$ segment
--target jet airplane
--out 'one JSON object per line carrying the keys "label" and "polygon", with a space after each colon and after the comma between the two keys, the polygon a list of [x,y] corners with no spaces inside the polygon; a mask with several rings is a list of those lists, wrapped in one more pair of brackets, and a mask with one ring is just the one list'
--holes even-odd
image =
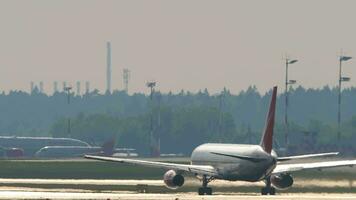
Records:
{"label": "jet airplane", "polygon": [[108,156],[112,156],[117,153],[120,153],[130,155],[131,152],[135,151],[135,149],[129,148],[115,148],[115,139],[113,138],[104,143],[102,146],[89,146],[91,145],[85,146],[46,146],[42,148],[35,153],[35,157],[42,158],[66,158],[83,157],[83,155],[89,155],[87,154],[93,155]]}
{"label": "jet airplane", "polygon": [[289,160],[336,155],[339,153],[337,152],[303,155],[284,157],[278,157],[276,153],[272,148],[273,134],[275,114],[277,87],[273,87],[269,110],[267,114],[265,128],[259,145],[233,144],[229,144],[211,143],[203,144],[194,149],[191,155],[191,164],[180,164],[150,161],[139,160],[86,155],[85,158],[106,161],[131,164],[165,169],[169,170],[163,176],[164,182],[168,188],[175,189],[184,185],[184,173],[190,173],[202,180],[202,187],[197,191],[199,195],[212,195],[212,188],[208,187],[208,183],[215,179],[219,179],[231,181],[247,181],[251,182],[264,181],[266,186],[261,189],[261,195],[275,195],[275,188],[280,189],[285,189],[293,186],[293,177],[290,175],[294,172],[303,170],[316,169],[356,165],[356,160],[327,161],[311,163],[307,162],[295,164],[288,164],[282,162]]}

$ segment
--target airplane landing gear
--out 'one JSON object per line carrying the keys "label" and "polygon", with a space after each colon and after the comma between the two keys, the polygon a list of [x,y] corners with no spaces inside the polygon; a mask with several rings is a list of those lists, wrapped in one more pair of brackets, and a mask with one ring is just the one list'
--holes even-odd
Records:
{"label": "airplane landing gear", "polygon": [[275,188],[273,187],[263,187],[261,190],[261,194],[264,195],[269,195],[267,194],[274,195],[275,195]]}
{"label": "airplane landing gear", "polygon": [[264,195],[270,194],[271,195],[275,195],[275,188],[272,186],[271,185],[270,177],[267,177],[265,182],[266,184],[266,186],[261,189],[261,194]]}
{"label": "airplane landing gear", "polygon": [[198,189],[198,194],[201,195],[212,195],[212,188],[208,187],[202,187]]}
{"label": "airplane landing gear", "polygon": [[207,176],[205,175],[203,175],[203,179],[202,182],[203,180],[202,188],[201,186],[198,190],[198,194],[201,195],[212,195],[212,188],[208,187],[207,188],[207,184],[213,179],[211,178],[207,178]]}

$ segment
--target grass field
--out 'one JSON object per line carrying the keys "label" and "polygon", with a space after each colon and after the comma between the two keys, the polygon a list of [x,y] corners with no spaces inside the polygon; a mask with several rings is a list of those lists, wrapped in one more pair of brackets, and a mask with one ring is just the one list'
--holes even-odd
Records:
{"label": "grass field", "polygon": [[1,178],[35,178],[46,179],[44,178],[53,179],[141,179],[156,179],[161,178],[164,171],[159,169],[149,168],[119,164],[115,163],[86,160],[62,160],[58,161],[54,160],[2,160],[0,163]]}
{"label": "grass field", "polygon": [[[151,168],[108,162],[96,161],[81,159],[77,159],[75,160],[0,160],[0,164],[1,178],[32,178],[65,179],[161,179],[165,171],[160,169]],[[313,179],[356,180],[356,168],[348,167],[342,167],[344,168],[327,169],[320,171],[317,170],[305,171],[293,173],[293,176],[297,178],[309,179]],[[175,162],[188,164],[189,162],[188,158],[180,158],[173,161]],[[165,161],[164,159],[160,159],[160,161]],[[172,163],[172,159],[168,159],[170,160]]]}

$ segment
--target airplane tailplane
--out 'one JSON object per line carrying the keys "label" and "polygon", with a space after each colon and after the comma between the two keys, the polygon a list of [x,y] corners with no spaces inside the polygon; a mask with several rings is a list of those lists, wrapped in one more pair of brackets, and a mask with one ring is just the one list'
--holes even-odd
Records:
{"label": "airplane tailplane", "polygon": [[261,140],[260,145],[264,150],[265,151],[270,154],[272,150],[273,138],[273,132],[275,117],[276,98],[277,92],[277,87],[276,85],[273,89],[272,96],[270,103],[269,110],[267,114],[264,131]]}
{"label": "airplane tailplane", "polygon": [[106,156],[110,156],[114,153],[115,143],[115,137],[114,137],[110,139],[102,145],[102,150],[104,155]]}

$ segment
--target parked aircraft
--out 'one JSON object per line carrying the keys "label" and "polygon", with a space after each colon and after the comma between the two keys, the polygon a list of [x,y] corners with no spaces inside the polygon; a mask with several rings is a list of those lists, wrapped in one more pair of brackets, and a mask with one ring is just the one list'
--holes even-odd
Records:
{"label": "parked aircraft", "polygon": [[1,148],[7,151],[12,150],[17,150],[21,149],[23,151],[22,155],[27,157],[31,157],[40,149],[46,146],[81,146],[85,147],[86,146],[90,146],[89,144],[83,141],[75,139],[69,138],[64,138],[42,137],[27,137],[7,136],[0,136],[0,148]]}
{"label": "parked aircraft", "polygon": [[266,186],[261,189],[261,195],[275,195],[275,188],[280,189],[285,189],[291,187],[293,183],[293,179],[291,173],[302,170],[327,168],[356,165],[356,160],[328,161],[311,163],[307,162],[296,164],[283,164],[283,161],[306,158],[327,156],[339,154],[337,152],[305,155],[283,157],[279,157],[272,149],[273,134],[277,88],[274,86],[269,109],[267,116],[265,128],[259,145],[231,144],[203,144],[194,149],[191,156],[191,164],[179,164],[129,159],[86,155],[85,158],[98,160],[132,164],[167,169],[168,171],[163,175],[164,182],[168,188],[175,189],[181,187],[184,183],[184,173],[191,173],[202,180],[202,186],[198,191],[199,195],[212,195],[212,190],[207,184],[214,179],[219,179],[231,181],[247,181],[251,182],[264,181]]}
{"label": "parked aircraft", "polygon": [[111,156],[115,153],[122,152],[120,153],[125,153],[129,155],[131,152],[135,150],[136,149],[126,148],[115,148],[115,141],[114,139],[110,139],[110,140],[104,143],[101,147],[99,146],[89,146],[91,145],[85,146],[47,146],[42,148],[38,151],[35,154],[36,157],[53,158],[66,158],[81,157],[86,154],[94,155]]}

